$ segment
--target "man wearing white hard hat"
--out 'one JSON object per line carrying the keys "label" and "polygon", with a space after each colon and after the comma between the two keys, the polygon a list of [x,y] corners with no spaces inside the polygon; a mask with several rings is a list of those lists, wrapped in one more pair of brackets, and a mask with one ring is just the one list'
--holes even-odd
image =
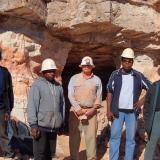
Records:
{"label": "man wearing white hard hat", "polygon": [[151,84],[144,76],[143,74],[137,71],[132,68],[135,56],[134,55],[134,51],[130,48],[125,48],[121,55],[121,68],[117,70],[113,71],[108,82],[107,87],[107,98],[106,96],[107,104],[107,116],[109,121],[112,121],[111,130],[111,135],[109,143],[110,147],[109,155],[110,159],[111,160],[118,160],[119,156],[119,149],[122,129],[123,127],[124,122],[125,123],[126,133],[125,160],[133,160],[134,158],[135,140],[135,136],[137,123],[137,119],[140,109],[140,108],[143,104],[144,100],[144,96],[143,98],[139,100],[139,98],[143,89],[148,90]]}
{"label": "man wearing white hard hat", "polygon": [[64,121],[65,106],[62,86],[55,81],[55,73],[57,69],[55,62],[52,59],[48,58],[48,59],[43,60],[41,68],[42,76],[37,79],[33,84],[31,88],[29,93],[28,104],[28,121],[30,125],[33,139],[33,146],[34,160],[51,160],[54,155],[55,155],[56,145],[57,133],[59,129],[62,125]]}
{"label": "man wearing white hard hat", "polygon": [[86,146],[87,160],[95,160],[96,158],[96,143],[97,121],[97,109],[101,106],[102,90],[102,86],[100,78],[95,75],[94,75],[92,71],[95,66],[94,66],[92,58],[88,56],[87,56],[82,59],[80,66],[79,64],[79,66],[82,70],[82,72],[71,77],[68,88],[68,95],[72,106],[71,108],[69,120],[69,132],[70,136],[69,141],[71,160],[79,160],[79,155],[78,155],[80,143],[81,135],[82,131],[84,134],[85,142]]}

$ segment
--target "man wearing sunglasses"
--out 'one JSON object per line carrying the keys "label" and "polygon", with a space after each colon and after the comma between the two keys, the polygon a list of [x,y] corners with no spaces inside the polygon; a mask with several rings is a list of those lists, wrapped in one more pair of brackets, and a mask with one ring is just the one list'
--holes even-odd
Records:
{"label": "man wearing sunglasses", "polygon": [[134,52],[131,48],[127,48],[122,52],[121,59],[121,68],[113,72],[111,75],[107,85],[107,116],[109,121],[112,121],[111,130],[111,135],[109,143],[110,145],[110,149],[109,154],[110,160],[118,160],[119,156],[119,149],[122,129],[123,127],[124,122],[125,124],[126,134],[125,155],[125,160],[133,160],[134,156],[135,141],[135,137],[137,122],[137,115],[140,108],[143,104],[144,100],[144,97],[139,100],[139,98],[143,89],[148,90],[150,86],[150,82],[145,78],[143,74],[137,71],[132,68],[134,60]]}
{"label": "man wearing sunglasses", "polygon": [[28,104],[28,121],[30,125],[31,129],[31,133],[33,138],[33,148],[34,160],[51,160],[55,153],[56,147],[57,132],[58,130],[61,126],[64,121],[65,105],[64,103],[63,90],[61,85],[55,81],[55,75],[57,68],[54,61],[52,59],[48,58],[48,59],[43,60],[41,70],[42,76],[37,79],[33,84],[31,88],[29,93]]}
{"label": "man wearing sunglasses", "polygon": [[97,121],[97,110],[100,106],[101,104],[102,90],[102,86],[100,78],[93,74],[93,70],[94,66],[92,58],[88,56],[87,56],[83,58],[81,63],[79,67],[82,69],[82,72],[71,77],[68,88],[68,95],[72,106],[71,108],[69,120],[69,135],[70,133],[69,141],[71,160],[79,160],[79,150],[81,134],[83,131],[84,135],[85,141],[86,146],[87,160],[96,160],[96,143]]}

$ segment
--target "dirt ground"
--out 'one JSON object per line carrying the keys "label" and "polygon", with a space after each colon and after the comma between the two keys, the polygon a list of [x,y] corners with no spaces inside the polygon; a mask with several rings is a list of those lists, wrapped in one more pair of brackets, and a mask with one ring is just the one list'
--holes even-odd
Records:
{"label": "dirt ground", "polygon": [[[57,154],[59,158],[57,159],[60,160],[70,160],[69,147],[69,137],[67,136],[59,136],[58,139]],[[97,152],[98,160],[108,160],[108,154],[107,147],[104,147],[103,144],[100,146],[101,145],[97,146]],[[86,157],[85,144],[83,136],[82,137],[79,153],[80,160],[86,160]],[[58,146],[60,147],[58,150]],[[63,151],[60,153],[58,152]]]}
{"label": "dirt ground", "polygon": [[[57,145],[57,150],[56,152],[57,158],[53,158],[53,160],[70,160],[69,147],[69,136],[67,136],[61,135],[63,136],[58,136]],[[80,160],[86,160],[85,143],[83,137],[82,138],[79,152]],[[99,145],[98,154],[98,160],[105,160],[103,159],[107,160],[108,159],[107,156],[108,155],[106,150],[104,152],[104,148],[103,150]],[[33,160],[33,158],[26,156],[28,155],[24,155],[22,156],[18,156],[18,157],[13,159],[9,158],[6,158],[0,157],[0,160]]]}

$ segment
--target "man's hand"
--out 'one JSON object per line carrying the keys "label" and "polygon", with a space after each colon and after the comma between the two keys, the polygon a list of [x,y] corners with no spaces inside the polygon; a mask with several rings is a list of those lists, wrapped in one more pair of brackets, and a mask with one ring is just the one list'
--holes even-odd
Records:
{"label": "man's hand", "polygon": [[102,107],[100,104],[95,104],[93,107],[93,108],[98,109]]}
{"label": "man's hand", "polygon": [[112,93],[108,92],[107,95],[106,99],[107,107],[107,115],[108,121],[113,121],[115,118],[112,112],[111,113],[111,109],[112,97],[113,97]]}
{"label": "man's hand", "polygon": [[62,124],[60,128],[59,128],[57,133],[59,136],[63,134],[64,134],[64,132],[65,124]]}
{"label": "man's hand", "polygon": [[147,133],[146,131],[144,134],[144,138],[145,142],[148,142],[149,138],[148,134]]}
{"label": "man's hand", "polygon": [[113,121],[115,118],[112,112],[108,111],[107,114],[108,121]]}
{"label": "man's hand", "polygon": [[37,128],[31,128],[31,134],[33,138],[34,139],[38,139],[40,136],[40,130]]}
{"label": "man's hand", "polygon": [[85,114],[87,117],[91,117],[97,113],[97,110],[94,108],[91,108],[87,109],[87,110]]}
{"label": "man's hand", "polygon": [[140,100],[135,103],[134,104],[134,108],[140,108],[144,103],[144,97],[140,99]]}
{"label": "man's hand", "polygon": [[78,117],[86,113],[85,112],[83,109],[79,109],[81,110],[76,111],[76,113]]}
{"label": "man's hand", "polygon": [[5,113],[4,118],[5,121],[9,121],[10,120],[10,116],[9,113]]}

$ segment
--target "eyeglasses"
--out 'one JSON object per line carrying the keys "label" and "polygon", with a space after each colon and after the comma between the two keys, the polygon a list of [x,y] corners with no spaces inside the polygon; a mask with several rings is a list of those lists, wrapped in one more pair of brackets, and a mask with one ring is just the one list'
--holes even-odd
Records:
{"label": "eyeglasses", "polygon": [[133,60],[126,59],[122,59],[122,62],[125,63],[133,63]]}
{"label": "eyeglasses", "polygon": [[92,68],[92,66],[90,65],[82,65],[83,68]]}
{"label": "eyeglasses", "polygon": [[43,71],[43,73],[55,73],[57,71],[55,70],[45,70],[47,71]]}

